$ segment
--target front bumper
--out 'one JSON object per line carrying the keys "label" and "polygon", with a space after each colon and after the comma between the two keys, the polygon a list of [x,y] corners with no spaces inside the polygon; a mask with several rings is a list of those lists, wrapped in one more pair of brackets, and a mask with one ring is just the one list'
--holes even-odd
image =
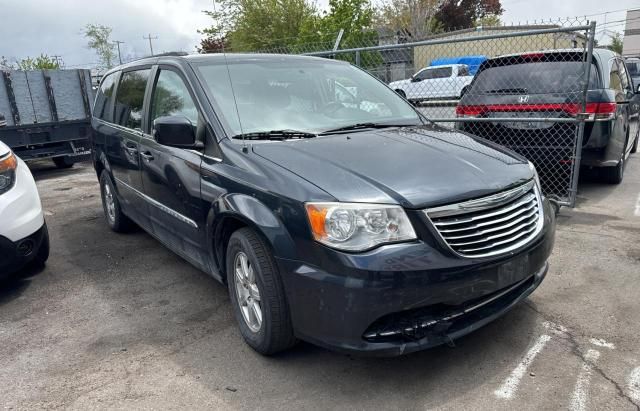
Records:
{"label": "front bumper", "polygon": [[40,248],[48,238],[48,232],[46,224],[43,224],[42,227],[30,235],[17,241],[12,241],[5,237],[0,236],[0,280],[23,268],[31,262],[38,254]]}
{"label": "front bumper", "polygon": [[326,260],[327,270],[298,261],[276,258],[283,279],[296,335],[303,340],[338,351],[383,356],[399,355],[447,343],[479,328],[499,317],[534,291],[542,281],[547,271],[547,260],[553,247],[555,230],[555,216],[545,200],[545,220],[543,229],[535,240],[522,249],[498,259],[463,259],[424,242],[389,245],[358,255],[333,252],[333,256]]}

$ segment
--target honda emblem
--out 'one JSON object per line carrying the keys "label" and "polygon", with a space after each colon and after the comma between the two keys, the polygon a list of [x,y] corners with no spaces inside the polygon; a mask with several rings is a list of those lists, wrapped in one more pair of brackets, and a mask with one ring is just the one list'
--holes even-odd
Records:
{"label": "honda emblem", "polygon": [[519,103],[523,104],[528,103],[529,99],[529,95],[524,95],[519,97]]}

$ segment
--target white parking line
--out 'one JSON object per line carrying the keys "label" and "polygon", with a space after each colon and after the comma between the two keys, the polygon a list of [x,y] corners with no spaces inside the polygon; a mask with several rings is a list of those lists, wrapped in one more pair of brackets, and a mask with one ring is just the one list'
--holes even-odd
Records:
{"label": "white parking line", "polygon": [[540,336],[536,343],[531,347],[525,356],[517,366],[511,373],[510,375],[494,393],[497,397],[505,399],[511,399],[517,390],[521,380],[526,371],[537,355],[544,348],[546,344],[551,338],[551,336],[545,334]]}
{"label": "white parking line", "polygon": [[640,402],[640,367],[636,367],[630,374],[628,380],[628,391],[629,397],[633,399],[636,402]]}
{"label": "white parking line", "polygon": [[585,361],[582,365],[582,369],[577,379],[569,408],[573,411],[582,411],[586,409],[588,393],[588,389],[590,382],[592,371],[592,364],[595,363],[600,356],[600,352],[590,348],[585,355]]}
{"label": "white parking line", "polygon": [[610,349],[615,349],[615,345],[604,340],[605,339],[594,338],[590,338],[590,343],[599,347],[609,348]]}

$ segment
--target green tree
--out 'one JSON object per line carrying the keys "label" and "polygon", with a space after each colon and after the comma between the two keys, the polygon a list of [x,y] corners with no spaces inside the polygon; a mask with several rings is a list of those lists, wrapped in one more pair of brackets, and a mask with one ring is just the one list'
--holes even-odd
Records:
{"label": "green tree", "polygon": [[55,69],[60,69],[61,66],[58,60],[45,54],[41,54],[40,56],[34,58],[28,57],[24,59],[18,61],[16,66],[20,70],[32,70]]}
{"label": "green tree", "polygon": [[612,39],[611,44],[607,47],[611,50],[617,53],[622,54],[623,48],[623,40],[620,34],[621,33],[616,33],[610,38]]}
{"label": "green tree", "polygon": [[414,40],[419,40],[441,30],[440,25],[435,17],[442,2],[441,0],[391,0],[382,4],[377,10],[376,21],[380,27],[384,27],[393,32],[405,32]]}
{"label": "green tree", "polygon": [[14,69],[14,65],[8,61],[8,59],[4,56],[0,56],[0,69],[7,69],[9,70]]}
{"label": "green tree", "polygon": [[489,14],[476,20],[475,25],[477,27],[497,27],[502,25],[499,15]]}
{"label": "green tree", "polygon": [[115,60],[116,54],[115,45],[110,38],[112,30],[110,27],[96,24],[87,24],[84,29],[83,33],[88,42],[87,44],[89,48],[94,50],[98,56],[100,63],[103,67],[109,68],[113,67],[113,63]]}
{"label": "green tree", "polygon": [[[201,49],[205,50],[212,47],[219,48],[227,42],[233,51],[253,51],[278,49],[286,52],[289,46],[295,42],[301,32],[301,28],[310,25],[309,20],[314,18],[317,13],[316,7],[306,0],[222,0],[217,3],[217,11],[206,11],[204,12],[214,20],[213,26],[200,31],[205,37],[201,43]],[[224,42],[220,45],[220,40],[224,38]]]}

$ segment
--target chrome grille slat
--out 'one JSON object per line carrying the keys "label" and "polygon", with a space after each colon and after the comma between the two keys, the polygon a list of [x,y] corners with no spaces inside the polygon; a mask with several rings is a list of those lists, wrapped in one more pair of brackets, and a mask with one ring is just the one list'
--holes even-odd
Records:
{"label": "chrome grille slat", "polygon": [[469,249],[461,248],[460,251],[465,252],[471,252],[485,250],[500,245],[512,242],[521,237],[529,233],[534,230],[535,230],[535,227],[530,227],[528,230],[521,233],[511,238],[497,242],[495,242],[487,246]]}
{"label": "chrome grille slat", "polygon": [[513,234],[526,228],[530,227],[530,223],[525,223],[521,224],[510,230],[506,232],[482,238],[478,240],[462,243],[456,243],[450,242],[449,244],[456,247],[459,246],[463,246],[480,243],[487,242]]}
{"label": "chrome grille slat", "polygon": [[524,209],[518,210],[514,213],[502,218],[481,223],[474,224],[473,226],[462,228],[457,229],[453,229],[439,230],[440,233],[458,232],[476,228],[483,227],[510,220],[511,219],[525,212],[536,208],[535,204],[528,204]]}
{"label": "chrome grille slat", "polygon": [[439,222],[434,222],[435,225],[439,227],[465,223],[471,222],[479,220],[493,217],[497,215],[503,214],[521,206],[529,203],[536,197],[532,195],[528,195],[523,198],[503,209],[491,213],[481,214],[461,220],[459,219],[453,221]]}
{"label": "chrome grille slat", "polygon": [[486,197],[461,203],[424,210],[425,213],[446,245],[462,257],[476,258],[493,256],[516,250],[530,242],[535,238],[542,228],[543,222],[542,202],[538,186],[529,182],[521,187]]}
{"label": "chrome grille slat", "polygon": [[537,211],[533,210],[527,214],[520,217],[506,224],[491,228],[487,229],[479,230],[471,234],[465,235],[458,235],[452,236],[443,234],[443,237],[448,240],[455,240],[483,235],[489,233],[502,230],[508,228],[521,222],[525,220],[530,220],[536,217]]}

